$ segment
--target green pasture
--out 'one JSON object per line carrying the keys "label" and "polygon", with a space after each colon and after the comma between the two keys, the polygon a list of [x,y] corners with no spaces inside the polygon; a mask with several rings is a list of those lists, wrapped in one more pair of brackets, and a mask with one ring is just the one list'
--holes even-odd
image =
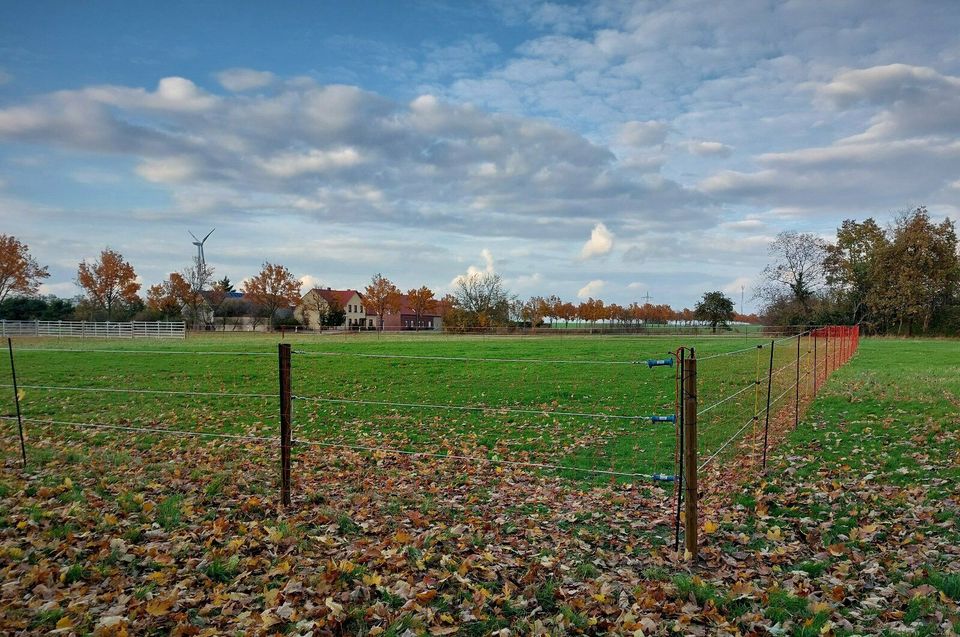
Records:
{"label": "green pasture", "polygon": [[[699,397],[701,410],[739,391],[738,395],[706,411],[700,418],[699,453],[706,458],[746,424],[762,427],[766,395],[770,339],[752,337],[648,337],[614,336],[521,337],[353,334],[349,335],[286,335],[293,348],[294,437],[303,441],[491,458],[567,466],[571,477],[584,477],[583,469],[645,474],[674,472],[675,426],[632,417],[675,413],[675,367],[647,367],[647,358],[664,358],[681,346],[694,347],[699,361]],[[216,334],[175,341],[142,340],[16,339],[14,349],[24,415],[27,419],[271,437],[278,436],[278,335]],[[772,413],[792,408],[798,342],[793,338],[775,344]],[[45,425],[27,420],[30,435],[94,436],[97,444],[119,439],[149,441],[158,434],[104,430],[99,432],[65,424]],[[0,358],[0,411],[8,417],[14,413],[9,362],[6,355]],[[801,343],[801,387],[810,389],[813,342],[805,337]],[[310,445],[297,445],[298,453],[310,453]],[[717,461],[736,452],[732,445]],[[368,404],[330,400],[418,405]],[[184,395],[164,392],[191,392],[210,395]]]}

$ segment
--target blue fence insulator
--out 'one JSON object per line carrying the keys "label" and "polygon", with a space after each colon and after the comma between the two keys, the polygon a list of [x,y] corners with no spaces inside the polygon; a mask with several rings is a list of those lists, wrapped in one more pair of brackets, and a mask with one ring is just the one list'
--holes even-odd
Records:
{"label": "blue fence insulator", "polygon": [[673,475],[663,474],[654,474],[650,477],[653,481],[664,482],[675,482],[677,477]]}
{"label": "blue fence insulator", "polygon": [[676,415],[650,415],[649,418],[651,422],[669,422],[673,423],[676,422]]}
{"label": "blue fence insulator", "polygon": [[672,367],[674,364],[674,358],[667,358],[665,359],[648,359],[647,362],[649,368],[660,366],[668,366]]}

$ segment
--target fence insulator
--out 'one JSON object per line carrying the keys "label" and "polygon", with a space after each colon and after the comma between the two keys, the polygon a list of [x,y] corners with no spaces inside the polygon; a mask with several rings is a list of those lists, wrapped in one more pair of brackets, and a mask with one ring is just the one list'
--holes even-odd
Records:
{"label": "fence insulator", "polygon": [[676,482],[676,476],[667,474],[658,474],[660,473],[651,475],[651,480],[659,482]]}
{"label": "fence insulator", "polygon": [[674,358],[667,358],[665,359],[649,359],[646,361],[649,368],[660,366],[667,366],[672,367],[674,364]]}
{"label": "fence insulator", "polygon": [[649,418],[651,422],[665,422],[676,423],[676,415],[650,415]]}

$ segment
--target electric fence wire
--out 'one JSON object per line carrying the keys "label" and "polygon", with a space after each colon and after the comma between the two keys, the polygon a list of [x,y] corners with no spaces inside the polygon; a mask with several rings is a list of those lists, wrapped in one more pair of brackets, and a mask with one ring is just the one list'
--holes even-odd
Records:
{"label": "electric fence wire", "polygon": [[751,381],[751,383],[743,388],[728,396],[697,412],[698,416],[702,415],[731,400],[751,389],[754,389],[757,384],[757,381]]}
{"label": "electric fence wire", "polygon": [[514,413],[532,415],[577,417],[586,418],[627,420],[636,421],[651,420],[652,415],[632,415],[610,414],[591,412],[579,412],[556,410],[546,410],[528,409],[493,406],[474,406],[430,403],[414,403],[387,401],[375,401],[359,399],[327,398],[325,397],[293,395],[291,399],[312,402],[321,402],[325,403],[390,407],[414,409],[433,409],[481,412]]}
{"label": "electric fence wire", "polygon": [[[430,452],[405,450],[387,447],[325,442],[307,439],[293,439],[292,444],[296,444],[398,455],[413,456],[531,468],[570,471],[593,474],[650,479],[656,481],[669,480],[669,476],[660,474],[619,471],[534,462]],[[204,437],[237,440],[275,443],[278,438],[270,437],[187,430],[176,430],[115,424],[69,421],[23,417],[22,421],[41,425],[64,426],[82,429],[95,429],[125,431],[129,432],[187,437]],[[0,415],[1,420],[17,420],[16,416]]]}
{"label": "electric fence wire", "polygon": [[707,356],[697,358],[698,363],[718,358],[736,355],[755,350],[762,349],[768,345],[764,344],[757,344],[750,347],[736,350],[735,351],[719,353]]}
{"label": "electric fence wire", "polygon": [[276,352],[230,351],[208,351],[198,350],[194,351],[176,350],[145,350],[111,349],[90,348],[86,349],[72,348],[49,348],[21,347],[16,350],[18,354],[25,352],[92,353],[127,354],[185,355],[210,356],[249,356],[258,357],[262,356],[277,357]]}
{"label": "electric fence wire", "polygon": [[542,364],[573,364],[596,365],[646,365],[648,359],[636,360],[567,359],[502,358],[492,357],[470,357],[427,355],[381,354],[354,352],[343,352],[294,350],[292,353],[307,356],[338,356],[379,359],[399,359],[464,362],[519,363]]}
{"label": "electric fence wire", "polygon": [[698,471],[702,470],[711,462],[745,430],[749,426],[756,420],[759,418],[760,414],[755,414],[742,426],[725,442],[710,456],[698,466]]}
{"label": "electric fence wire", "polygon": [[[278,399],[278,394],[246,393],[189,391],[169,390],[155,390],[128,388],[109,388],[62,386],[38,385],[21,385],[17,386],[22,389],[100,393],[150,394],[159,395],[173,395],[230,398]],[[13,384],[0,384],[0,387],[13,388]]]}

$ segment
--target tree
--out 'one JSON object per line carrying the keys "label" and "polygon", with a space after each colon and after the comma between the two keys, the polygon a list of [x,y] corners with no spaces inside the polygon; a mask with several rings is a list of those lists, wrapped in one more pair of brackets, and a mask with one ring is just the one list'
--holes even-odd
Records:
{"label": "tree", "polygon": [[491,272],[473,272],[467,275],[458,277],[453,294],[457,307],[465,313],[465,318],[471,326],[485,327],[495,325],[505,325],[509,323],[509,308],[510,296],[503,284],[502,277],[498,274]]}
{"label": "tree", "polygon": [[112,320],[115,307],[124,303],[132,305],[138,304],[140,300],[137,294],[141,286],[136,280],[136,274],[133,267],[125,261],[119,252],[107,248],[102,251],[98,260],[89,265],[85,260],[79,264],[76,283],[86,291],[88,299],[94,307],[106,311],[107,321]]}
{"label": "tree", "polygon": [[935,315],[951,302],[960,278],[960,260],[957,255],[957,238],[954,225],[948,218],[939,224],[933,224],[925,207],[920,207],[898,217],[892,230],[892,240],[880,250],[872,271],[873,285],[867,302],[877,321],[888,328],[895,324],[899,334],[905,322],[911,335],[915,325],[919,325],[923,331],[927,331]]}
{"label": "tree", "polygon": [[234,291],[234,287],[229,278],[225,276],[224,278],[218,281],[213,284],[210,291],[207,295],[207,299],[212,317],[222,317],[223,332],[227,324],[226,317],[222,315],[221,309],[226,301]]}
{"label": "tree", "polygon": [[204,290],[212,279],[214,272],[213,268],[195,256],[192,265],[182,270],[182,278],[188,285],[189,290],[184,302],[188,317],[194,329],[198,329],[201,325],[207,323],[204,315],[203,306],[205,299],[203,294]]}
{"label": "tree", "polygon": [[771,304],[785,297],[798,304],[802,308],[807,309],[814,294],[824,282],[825,274],[824,262],[827,255],[827,243],[815,234],[786,231],[779,233],[769,248],[769,253],[775,260],[765,268],[762,274],[766,281],[757,294]]}
{"label": "tree", "polygon": [[383,330],[383,317],[388,313],[399,313],[401,303],[401,293],[398,287],[388,279],[378,273],[372,277],[371,282],[365,289],[364,298],[364,306],[374,312],[378,320],[378,330]]}
{"label": "tree", "polygon": [[332,327],[342,326],[346,318],[346,311],[336,298],[332,298],[327,304],[327,308],[325,313],[323,316],[323,326]]}
{"label": "tree", "polygon": [[883,251],[889,244],[886,234],[871,217],[861,223],[851,220],[844,220],[838,229],[836,243],[827,247],[827,254],[824,264],[827,282],[842,298],[843,303],[848,306],[849,321],[854,324],[860,323],[867,311],[867,302],[874,284],[877,260]]}
{"label": "tree", "polygon": [[147,308],[153,312],[157,313],[168,319],[173,316],[182,315],[183,309],[191,292],[190,284],[178,273],[171,273],[168,280],[150,287],[147,292]]}
{"label": "tree", "polygon": [[58,298],[54,296],[38,297],[18,296],[9,297],[0,303],[0,319],[17,321],[26,320],[38,320],[47,321],[70,320],[75,308],[71,300]]}
{"label": "tree", "polygon": [[[263,318],[267,318],[272,328],[277,311],[282,307],[289,307],[296,304],[300,298],[300,282],[285,266],[265,262],[258,274],[245,282],[243,286],[243,292],[262,312]],[[255,310],[254,317],[259,318],[258,314]]]}
{"label": "tree", "polygon": [[732,320],[734,313],[734,304],[733,300],[727,297],[720,291],[706,292],[702,298],[696,305],[694,312],[695,317],[699,320],[704,321],[709,323],[714,334],[719,326],[727,327],[727,321]]}
{"label": "tree", "polygon": [[41,267],[37,261],[31,256],[27,245],[10,235],[0,234],[0,304],[10,295],[33,296],[37,294],[40,283],[50,275],[46,266]]}
{"label": "tree", "polygon": [[434,292],[426,286],[421,286],[420,288],[412,289],[408,291],[407,295],[411,309],[414,313],[416,322],[416,329],[419,330],[422,318],[425,314],[433,314],[436,310],[437,302],[434,296]]}

